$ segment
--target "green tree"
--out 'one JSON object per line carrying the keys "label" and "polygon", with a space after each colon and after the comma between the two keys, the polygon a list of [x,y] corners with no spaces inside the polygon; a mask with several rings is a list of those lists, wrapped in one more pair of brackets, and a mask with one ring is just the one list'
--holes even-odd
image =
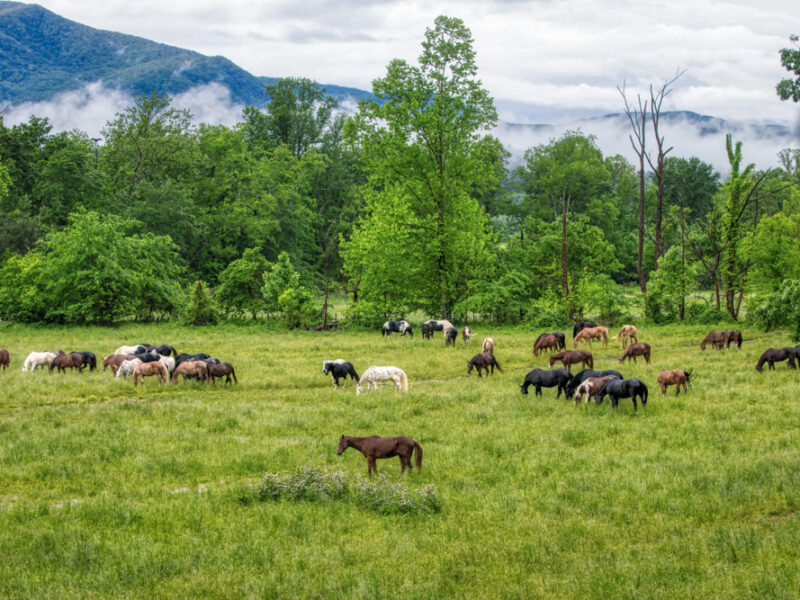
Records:
{"label": "green tree", "polygon": [[212,296],[208,292],[205,285],[202,281],[196,281],[192,286],[192,290],[188,301],[181,317],[182,322],[188,325],[201,326],[212,325],[217,323],[219,319],[218,311]]}
{"label": "green tree", "polygon": [[751,277],[752,283],[767,292],[776,291],[785,279],[800,280],[800,214],[777,213],[760,221],[745,250],[748,261],[753,265]]}
{"label": "green tree", "polygon": [[[365,212],[345,253],[346,270],[367,300],[380,299],[384,291],[373,287],[381,278],[369,276],[374,268],[415,291],[411,299],[416,306],[449,315],[456,300],[466,291],[466,281],[488,277],[492,260],[492,238],[485,212],[476,199],[498,185],[496,163],[503,150],[498,142],[482,135],[498,118],[491,98],[478,79],[471,33],[461,20],[440,15],[426,32],[418,67],[397,58],[389,63],[386,76],[373,82],[374,99],[359,102],[359,112],[346,126],[346,136],[360,153],[369,183]],[[405,258],[413,258],[416,268],[409,269],[408,261],[369,242],[402,239]],[[394,212],[384,205],[400,202],[408,216],[390,223],[382,219]],[[394,236],[373,235],[374,231],[386,232],[394,228]]]}
{"label": "green tree", "polygon": [[217,300],[227,311],[242,314],[249,311],[254,319],[265,306],[262,290],[265,274],[269,268],[269,264],[261,252],[261,248],[250,248],[245,250],[241,257],[231,262],[218,278],[220,282],[215,293]]}
{"label": "green tree", "polygon": [[269,272],[264,275],[264,283],[262,287],[262,294],[266,303],[266,308],[271,311],[280,310],[279,299],[285,290],[298,288],[300,281],[300,275],[294,267],[287,252],[282,252],[278,257],[277,261],[272,267]]}
{"label": "green tree", "polygon": [[663,323],[678,320],[685,320],[685,302],[686,298],[696,286],[697,279],[695,269],[692,263],[687,264],[681,247],[673,246],[661,257],[658,270],[650,273],[646,302],[648,306],[647,314],[657,323]]}
{"label": "green tree", "polygon": [[790,41],[794,44],[795,48],[784,48],[780,50],[781,65],[792,74],[792,78],[787,78],[782,80],[777,84],[776,89],[779,96],[782,100],[786,100],[790,99],[796,102],[800,102],[800,45],[798,45],[799,36],[795,34],[790,36]]}
{"label": "green tree", "polygon": [[781,284],[778,290],[767,296],[754,310],[754,319],[757,325],[766,331],[782,327],[790,327],[794,341],[800,341],[800,280],[785,279]]}

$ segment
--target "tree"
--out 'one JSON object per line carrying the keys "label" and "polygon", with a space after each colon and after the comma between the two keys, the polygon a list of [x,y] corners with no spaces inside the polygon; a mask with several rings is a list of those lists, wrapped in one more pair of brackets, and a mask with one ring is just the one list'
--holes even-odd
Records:
{"label": "tree", "polygon": [[800,45],[798,45],[799,36],[795,34],[790,36],[790,41],[794,44],[795,48],[784,48],[780,50],[781,65],[795,77],[781,80],[777,85],[776,90],[779,96],[782,100],[786,100],[790,99],[795,102],[800,102]]}
{"label": "tree", "polygon": [[220,304],[228,310],[240,313],[250,312],[254,320],[260,311],[264,309],[264,300],[261,289],[264,283],[264,276],[269,268],[269,264],[262,254],[260,248],[250,248],[245,250],[241,257],[231,262],[219,277],[220,283],[216,291],[216,297]]}
{"label": "tree", "polygon": [[685,318],[685,299],[695,286],[697,281],[695,270],[692,264],[686,265],[683,249],[673,245],[662,257],[660,268],[656,271],[651,271],[647,299],[649,316],[657,323],[662,323]]}
{"label": "tree", "polygon": [[184,309],[181,319],[185,325],[203,326],[217,324],[219,317],[218,312],[212,296],[208,292],[202,281],[197,281],[193,284],[191,294],[188,302]]}
{"label": "tree", "polygon": [[[368,180],[366,209],[345,251],[346,270],[366,299],[380,300],[384,290],[373,287],[383,279],[369,274],[376,269],[413,291],[414,298],[409,298],[416,306],[448,316],[456,300],[462,296],[469,280],[487,277],[491,266],[491,237],[485,212],[475,198],[498,185],[496,163],[502,151],[499,143],[481,134],[498,119],[491,98],[478,79],[471,33],[461,20],[440,15],[426,32],[418,67],[397,58],[389,63],[386,76],[373,82],[374,99],[360,101],[358,114],[346,125],[345,136],[360,154]],[[375,231],[387,232],[394,229],[393,239],[402,239],[404,254],[414,259],[416,268],[404,271],[399,268],[411,265],[372,243],[391,236],[373,235]],[[398,213],[385,205],[401,203],[407,213],[394,223],[382,219]]]}

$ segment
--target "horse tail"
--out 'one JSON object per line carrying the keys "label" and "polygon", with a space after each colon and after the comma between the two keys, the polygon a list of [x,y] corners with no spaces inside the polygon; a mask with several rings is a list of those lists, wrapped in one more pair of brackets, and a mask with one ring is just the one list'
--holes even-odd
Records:
{"label": "horse tail", "polygon": [[352,365],[350,365],[349,370],[349,374],[351,377],[351,379],[355,379],[357,382],[360,378],[356,371]]}
{"label": "horse tail", "polygon": [[590,352],[588,357],[588,361],[587,361],[590,368],[593,369],[593,357]]}
{"label": "horse tail", "polygon": [[504,373],[503,369],[501,367],[494,356],[492,356],[492,361],[493,359],[494,364],[498,369],[501,373]]}
{"label": "horse tail", "polygon": [[741,333],[742,332],[737,331],[738,335],[737,348],[741,348],[741,346],[743,341],[743,337]]}
{"label": "horse tail", "polygon": [[401,382],[401,391],[406,392],[408,391],[408,378],[405,372],[401,370],[400,374]]}
{"label": "horse tail", "polygon": [[421,471],[422,465],[423,452],[421,447],[418,442],[412,439],[416,456],[415,455],[416,463],[416,468]]}
{"label": "horse tail", "polygon": [[235,383],[238,384],[238,380],[235,373],[233,366],[231,366],[231,374],[233,378]]}

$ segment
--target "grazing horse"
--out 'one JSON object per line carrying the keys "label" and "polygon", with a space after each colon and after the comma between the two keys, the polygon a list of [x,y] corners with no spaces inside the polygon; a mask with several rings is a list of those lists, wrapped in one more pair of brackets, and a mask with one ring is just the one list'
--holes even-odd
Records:
{"label": "grazing horse", "polygon": [[234,369],[231,363],[225,362],[218,364],[210,365],[208,369],[208,374],[211,380],[211,383],[215,384],[215,377],[225,377],[225,384],[231,383],[231,376],[234,383],[238,384],[238,380],[236,377]]}
{"label": "grazing horse", "polygon": [[363,374],[358,381],[356,388],[356,394],[359,396],[366,384],[368,392],[370,388],[377,390],[379,381],[393,381],[395,385],[396,391],[408,392],[408,379],[406,374],[399,368],[392,366],[370,366]]}
{"label": "grazing horse", "polygon": [[209,354],[201,353],[193,354],[181,353],[175,357],[176,368],[183,362],[190,361],[194,361],[205,360],[211,358]]}
{"label": "grazing horse", "polygon": [[619,358],[619,362],[624,362],[627,358],[629,362],[632,357],[635,364],[637,356],[643,356],[648,364],[650,363],[651,348],[648,343],[635,343],[628,346],[624,351],[621,357]]}
{"label": "grazing horse", "polygon": [[424,322],[421,327],[421,331],[423,339],[431,339],[434,330],[430,322]]}
{"label": "grazing horse", "polygon": [[535,342],[533,348],[533,354],[538,357],[539,354],[545,350],[559,351],[562,341],[559,340],[555,334],[541,334]]}
{"label": "grazing horse", "polygon": [[119,367],[124,361],[129,360],[136,359],[135,355],[112,355],[114,354],[104,357],[103,362],[104,372],[109,366],[112,370],[112,372],[115,376]]}
{"label": "grazing horse", "polygon": [[535,396],[542,396],[541,387],[557,387],[557,397],[558,399],[570,379],[569,373],[563,369],[554,369],[550,370],[538,369],[534,369],[527,374],[521,387],[521,393],[528,394],[528,389],[532,384],[535,388]]}
{"label": "grazing horse", "polygon": [[65,352],[59,351],[49,366],[49,370],[51,371],[56,367],[58,372],[66,373],[67,368],[77,368],[78,372],[82,374],[83,362],[83,356],[77,353],[66,354]]}
{"label": "grazing horse", "polygon": [[445,346],[451,346],[455,349],[455,343],[457,338],[458,332],[455,327],[451,326],[445,330]]}
{"label": "grazing horse", "polygon": [[89,367],[90,372],[96,370],[97,366],[97,360],[95,354],[91,352],[87,351],[81,351],[76,353],[79,354],[83,357],[83,365]]}
{"label": "grazing horse", "polygon": [[593,357],[591,352],[583,350],[564,350],[552,355],[549,359],[549,365],[551,369],[556,361],[561,361],[569,373],[571,370],[571,365],[580,362],[582,367],[589,366],[589,368],[593,368]]}
{"label": "grazing horse", "polygon": [[710,331],[705,337],[699,347],[704,351],[707,344],[711,344],[712,348],[718,350],[722,349],[728,340],[729,332],[725,331],[718,332],[716,331]]}
{"label": "grazing horse", "polygon": [[454,327],[450,321],[446,320],[428,320],[422,325],[426,326],[429,333],[429,338],[432,337],[432,333],[435,331],[441,331],[446,332],[449,327]]}
{"label": "grazing horse", "polygon": [[162,356],[171,356],[169,355],[177,356],[178,354],[174,347],[167,344],[158,345],[144,344],[139,344],[144,348],[146,352],[154,352]]}
{"label": "grazing horse", "polygon": [[143,362],[135,366],[133,373],[133,383],[135,387],[140,378],[143,386],[144,384],[144,377],[149,376],[156,375],[158,380],[159,385],[164,384],[168,381],[169,375],[166,367],[160,362]]}
{"label": "grazing horse", "polygon": [[375,459],[391,458],[398,455],[401,463],[401,475],[407,468],[412,469],[411,461],[412,453],[416,450],[416,466],[419,471],[422,467],[422,448],[416,441],[406,436],[380,437],[375,435],[363,437],[342,435],[337,450],[337,455],[341,455],[348,448],[352,447],[358,450],[366,457],[368,465],[368,476],[371,477],[372,471],[377,471]]}
{"label": "grazing horse", "polygon": [[690,384],[690,379],[693,368],[689,372],[679,369],[672,370],[664,370],[659,372],[657,379],[662,392],[662,397],[666,392],[666,388],[670,385],[675,385],[677,396],[679,393],[682,384],[685,395],[687,392],[687,383]]}
{"label": "grazing horse", "polygon": [[170,375],[174,370],[176,366],[176,362],[174,358],[170,356],[162,355],[158,362],[159,362],[165,366]]}
{"label": "grazing horse", "polygon": [[728,334],[726,342],[726,349],[730,347],[731,343],[735,343],[737,346],[737,348],[741,348],[743,340],[742,333],[738,330],[731,330],[726,333]]}
{"label": "grazing horse", "polygon": [[788,360],[788,364],[789,368],[796,369],[795,360],[798,356],[794,348],[790,347],[785,347],[779,349],[773,348],[769,348],[761,355],[755,368],[758,372],[762,372],[764,362],[767,362],[769,370],[774,370],[774,363],[789,359]]}
{"label": "grazing horse", "polygon": [[52,352],[31,352],[25,360],[21,370],[24,372],[36,370],[37,367],[49,367],[52,363],[56,356],[56,353]]}
{"label": "grazing horse", "polygon": [[567,384],[565,388],[565,394],[568,396],[572,396],[578,386],[590,377],[604,377],[608,375],[614,375],[621,379],[624,377],[616,370],[610,370],[598,371],[586,369],[573,376]]}
{"label": "grazing horse", "polygon": [[566,349],[565,338],[565,334],[561,332],[553,332],[551,333],[543,333],[539,335],[534,345],[539,342],[539,340],[546,336],[551,336],[549,335],[555,336],[559,343],[557,350],[562,350]]}
{"label": "grazing horse", "polygon": [[642,406],[646,407],[648,396],[648,390],[646,385],[638,379],[632,378],[633,379],[618,380],[614,379],[607,381],[596,397],[599,404],[607,394],[611,403],[612,408],[617,408],[619,398],[631,397],[635,411],[637,408],[637,395],[641,400]]}
{"label": "grazing horse", "polygon": [[487,375],[493,374],[495,366],[502,374],[503,371],[493,354],[487,353],[478,353],[468,362],[468,375],[470,375],[473,368],[477,369],[478,376],[481,377],[481,370],[485,368]]}
{"label": "grazing horse", "polygon": [[582,329],[591,327],[592,328],[597,327],[597,324],[593,321],[577,321],[573,329],[573,340]]}
{"label": "grazing horse", "polygon": [[584,395],[586,396],[586,404],[594,397],[596,404],[597,402],[597,395],[606,383],[612,379],[621,379],[614,374],[601,377],[589,377],[578,386],[574,395],[573,400],[576,405],[579,404]]}
{"label": "grazing horse", "polygon": [[401,334],[404,338],[407,332],[412,338],[413,336],[412,326],[406,320],[396,321],[391,321],[391,320],[384,323],[381,330],[382,335],[388,338],[393,331]]}
{"label": "grazing horse", "polygon": [[132,358],[134,359],[125,360],[121,362],[116,370],[115,375],[115,379],[118,380],[134,373],[135,369],[142,362],[137,358]]}
{"label": "grazing horse", "polygon": [[140,344],[140,345],[131,346],[127,345],[119,347],[118,349],[113,352],[113,354],[120,355],[143,353],[147,351],[146,346]]}
{"label": "grazing horse", "polygon": [[602,326],[597,326],[595,327],[585,327],[579,331],[577,335],[573,340],[574,348],[577,348],[579,341],[583,340],[585,348],[587,342],[591,348],[591,339],[600,339],[602,343],[602,346],[607,346],[608,342],[608,331],[606,327]]}
{"label": "grazing horse", "polygon": [[465,344],[469,344],[474,333],[469,327],[465,325],[462,329],[462,338]]}
{"label": "grazing horse", "polygon": [[10,363],[10,355],[7,349],[0,348],[0,366],[3,370],[7,369]]}
{"label": "grazing horse", "polygon": [[629,342],[638,343],[638,331],[636,327],[632,325],[624,325],[619,332],[613,339],[617,340],[621,340],[622,345],[623,349],[627,346]]}
{"label": "grazing horse", "polygon": [[144,353],[139,353],[133,354],[144,363],[153,362],[158,362],[162,356],[160,354],[153,352],[142,352]]}
{"label": "grazing horse", "polygon": [[195,376],[201,380],[205,380],[208,384],[208,371],[209,365],[203,360],[197,360],[195,361],[185,361],[178,365],[176,367],[171,377],[172,383],[177,383],[178,376],[183,376],[183,380],[185,383],[187,379]]}
{"label": "grazing horse", "polygon": [[342,359],[338,359],[334,361],[323,361],[323,374],[330,374],[331,376],[332,384],[334,388],[339,387],[339,379],[344,379],[344,387],[347,383],[347,376],[349,375],[352,380],[358,381],[359,377],[352,364]]}
{"label": "grazing horse", "polygon": [[481,348],[481,353],[486,353],[493,354],[494,350],[494,341],[492,337],[488,337],[483,340]]}

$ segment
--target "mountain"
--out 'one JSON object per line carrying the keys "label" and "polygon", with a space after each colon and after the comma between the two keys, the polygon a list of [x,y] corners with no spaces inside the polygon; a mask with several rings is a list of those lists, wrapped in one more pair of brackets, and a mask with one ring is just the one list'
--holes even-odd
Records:
{"label": "mountain", "polygon": [[[39,102],[48,100],[57,94],[78,89],[97,81],[102,81],[105,87],[118,89],[134,96],[150,93],[154,90],[172,95],[180,94],[199,86],[216,83],[228,89],[233,103],[241,105],[249,104],[262,107],[266,104],[265,85],[276,82],[277,78],[254,76],[224,57],[212,57],[134,36],[95,29],[64,18],[35,4],[0,1],[0,103],[15,105],[25,102]],[[338,86],[326,86],[329,94],[338,98],[360,98],[370,95],[366,91]]]}

